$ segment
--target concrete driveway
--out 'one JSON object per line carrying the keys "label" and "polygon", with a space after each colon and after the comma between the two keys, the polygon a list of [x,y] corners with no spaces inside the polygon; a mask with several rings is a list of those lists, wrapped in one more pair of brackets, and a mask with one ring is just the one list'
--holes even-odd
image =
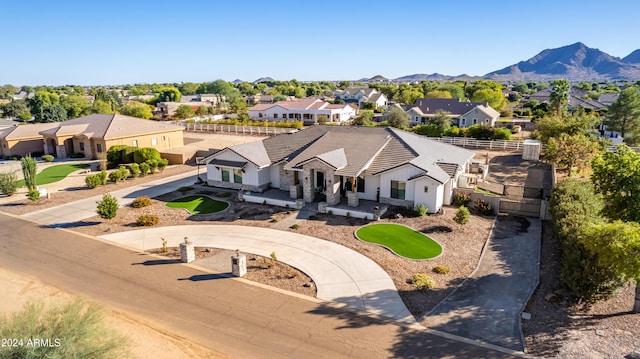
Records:
{"label": "concrete driveway", "polygon": [[178,246],[186,237],[197,246],[236,250],[268,257],[273,252],[277,253],[278,260],[299,269],[311,277],[317,286],[317,298],[344,304],[348,306],[403,322],[413,324],[415,320],[402,301],[392,280],[382,268],[370,259],[348,248],[335,243],[291,232],[266,228],[226,225],[187,225],[183,226],[159,227],[103,235],[99,238],[139,250],[161,248],[161,237],[168,241],[168,246]]}
{"label": "concrete driveway", "polygon": [[496,222],[492,235],[476,272],[453,293],[449,296],[421,320],[421,324],[437,330],[523,352],[525,345],[521,327],[521,313],[538,283],[540,255],[541,223],[539,219],[516,217],[500,217]]}

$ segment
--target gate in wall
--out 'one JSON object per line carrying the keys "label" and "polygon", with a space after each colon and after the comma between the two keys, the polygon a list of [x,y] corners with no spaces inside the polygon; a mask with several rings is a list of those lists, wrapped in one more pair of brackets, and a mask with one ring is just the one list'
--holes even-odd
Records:
{"label": "gate in wall", "polygon": [[541,210],[541,200],[539,199],[524,198],[518,199],[513,199],[501,198],[500,201],[500,205],[499,212],[522,216],[540,218]]}

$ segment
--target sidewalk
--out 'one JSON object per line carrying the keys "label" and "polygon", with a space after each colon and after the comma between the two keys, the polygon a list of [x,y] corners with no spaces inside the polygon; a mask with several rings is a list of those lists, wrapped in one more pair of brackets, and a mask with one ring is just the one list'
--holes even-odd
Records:
{"label": "sidewalk", "polygon": [[[96,202],[100,200],[103,196],[99,195],[74,202],[29,213],[22,216],[22,218],[44,225],[53,226],[62,226],[66,223],[70,223],[77,222],[96,215]],[[120,206],[125,206],[130,204],[136,198],[140,196],[148,196],[152,198],[162,194],[174,191],[181,187],[193,185],[197,174],[197,169],[177,175],[118,190],[110,193],[118,199]]]}
{"label": "sidewalk", "polygon": [[167,240],[169,246],[178,246],[186,237],[197,246],[236,250],[268,257],[273,252],[277,253],[278,260],[297,268],[311,277],[317,286],[317,298],[342,303],[348,306],[403,322],[412,324],[416,322],[405,306],[388,274],[372,260],[346,247],[327,241],[295,233],[266,228],[225,225],[187,225],[185,226],[159,227],[104,235],[99,238],[140,250],[159,248],[161,244],[161,237]]}

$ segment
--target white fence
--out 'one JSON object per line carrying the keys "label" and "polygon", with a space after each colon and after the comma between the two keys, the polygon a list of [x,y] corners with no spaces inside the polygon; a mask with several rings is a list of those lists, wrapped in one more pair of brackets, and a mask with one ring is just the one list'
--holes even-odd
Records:
{"label": "white fence", "polygon": [[250,135],[254,135],[271,136],[286,133],[295,132],[297,129],[289,128],[268,127],[258,126],[228,125],[218,124],[185,123],[178,123],[184,127],[186,131],[199,132],[211,132],[230,133]]}
{"label": "white fence", "polygon": [[501,150],[522,151],[524,147],[524,141],[514,140],[478,140],[473,138],[463,137],[429,137],[430,139],[466,148],[486,149],[495,150]]}

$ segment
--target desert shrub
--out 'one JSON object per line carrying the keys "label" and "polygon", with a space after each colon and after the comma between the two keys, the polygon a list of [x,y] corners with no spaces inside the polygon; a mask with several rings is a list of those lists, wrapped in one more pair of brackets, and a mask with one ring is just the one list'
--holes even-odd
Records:
{"label": "desert shrub", "polygon": [[108,162],[106,161],[100,161],[100,162],[97,167],[97,170],[100,171],[106,171],[108,168]]}
{"label": "desert shrub", "polygon": [[450,268],[448,266],[444,265],[438,265],[433,268],[433,272],[435,273],[442,274],[446,274],[450,272]]}
{"label": "desert shrub", "polygon": [[73,158],[84,158],[85,156],[85,154],[81,152],[75,152],[77,153],[73,153],[68,157]]}
{"label": "desert shrub", "polygon": [[[103,310],[100,306],[78,299],[58,305],[45,306],[42,301],[28,302],[21,311],[8,315],[0,316],[0,338],[24,338],[24,345],[10,346],[4,346],[0,352],[0,357],[5,358],[93,358],[100,359],[129,357],[129,342],[125,337],[119,335],[105,324]],[[27,345],[27,338],[46,338],[51,340],[50,345]]]}
{"label": "desert shrub", "polygon": [[107,183],[107,174],[106,170],[101,170],[101,172],[95,175],[100,179],[101,186],[102,185],[106,185]]}
{"label": "desert shrub", "polygon": [[100,201],[97,201],[97,207],[96,211],[101,218],[110,220],[116,216],[119,205],[117,198],[108,193],[104,193]]}
{"label": "desert shrub", "polygon": [[18,186],[18,181],[17,176],[13,173],[0,173],[0,193],[7,196],[11,196],[15,194],[17,190]]}
{"label": "desert shrub", "polygon": [[132,205],[132,207],[137,208],[142,208],[151,205],[152,203],[151,199],[147,196],[140,196],[133,200]]}
{"label": "desert shrub", "polygon": [[144,177],[148,174],[149,174],[150,167],[148,163],[146,162],[144,162],[139,164],[140,174],[143,178]]}
{"label": "desert shrub", "polygon": [[458,207],[462,206],[466,206],[470,201],[470,195],[465,193],[459,192],[458,192],[454,194],[453,199],[453,205],[454,205]]}
{"label": "desert shrub", "polygon": [[489,203],[483,200],[480,199],[476,202],[475,209],[479,215],[494,215],[495,213],[494,207]]}
{"label": "desert shrub", "polygon": [[123,158],[124,150],[131,146],[123,145],[114,145],[109,148],[107,152],[106,159],[110,162],[117,165],[126,162]]}
{"label": "desert shrub", "polygon": [[27,188],[30,191],[35,190],[36,186],[37,165],[37,161],[28,154],[28,155],[21,159],[21,165],[23,173],[23,177]]}
{"label": "desert shrub", "polygon": [[38,200],[40,196],[40,192],[36,189],[31,189],[33,190],[28,190],[27,196],[29,200],[33,201],[37,201]]}
{"label": "desert shrub", "polygon": [[601,213],[603,206],[602,197],[595,193],[592,183],[575,179],[567,179],[558,183],[552,193],[550,200],[550,211],[553,216],[554,232],[561,249],[562,265],[560,272],[560,279],[573,296],[590,301],[605,299],[610,297],[626,282],[616,272],[614,268],[604,267],[599,264],[597,256],[586,249],[578,237],[587,223],[598,223],[604,221]]}
{"label": "desert shrub", "polygon": [[159,151],[157,149],[149,147],[139,148],[133,153],[133,158],[134,162],[139,164],[153,160],[159,160],[161,159]]}
{"label": "desert shrub", "polygon": [[458,210],[455,212],[454,221],[458,223],[459,224],[463,224],[463,225],[468,223],[470,219],[470,213],[469,209],[463,206],[460,206]]}
{"label": "desert shrub", "polygon": [[121,180],[126,180],[128,178],[129,172],[126,166],[120,166],[119,171],[120,172]]}
{"label": "desert shrub", "polygon": [[157,165],[159,172],[163,172],[164,170],[168,165],[169,161],[166,159],[161,159],[157,161]]}
{"label": "desert shrub", "polygon": [[85,182],[88,188],[92,189],[102,185],[102,180],[99,174],[94,174],[96,175],[89,175],[85,177]]}
{"label": "desert shrub", "polygon": [[435,287],[435,282],[431,277],[426,274],[422,273],[416,273],[418,274],[414,274],[411,278],[411,282],[416,289],[423,290],[431,289]]}
{"label": "desert shrub", "polygon": [[418,216],[424,216],[427,214],[428,210],[428,208],[423,204],[418,204],[414,209],[414,213]]}
{"label": "desert shrub", "polygon": [[511,140],[511,132],[509,129],[503,128],[495,128],[492,138],[496,140]]}
{"label": "desert shrub", "polygon": [[168,251],[167,241],[163,238],[161,237],[162,244],[161,251],[162,249],[162,253],[167,253]]}
{"label": "desert shrub", "polygon": [[149,164],[150,173],[152,174],[156,173],[156,171],[158,167],[158,161],[156,160],[150,160],[146,162]]}
{"label": "desert shrub", "polygon": [[351,218],[351,215],[349,211],[347,211],[346,214],[346,218]]}
{"label": "desert shrub", "polygon": [[297,230],[299,227],[299,225],[297,224],[293,224],[290,228],[294,230]]}
{"label": "desert shrub", "polygon": [[136,223],[139,226],[153,226],[157,224],[158,224],[159,220],[158,216],[150,214],[144,214],[142,215],[141,215],[137,218]]}
{"label": "desert shrub", "polygon": [[121,179],[121,174],[119,170],[115,170],[111,172],[110,172],[108,176],[109,180],[115,183],[118,183]]}
{"label": "desert shrub", "polygon": [[52,162],[54,160],[54,156],[52,155],[45,155],[41,156],[41,159],[45,162]]}
{"label": "desert shrub", "polygon": [[140,174],[140,168],[138,164],[134,163],[133,163],[129,165],[129,171],[131,175],[132,178],[137,178]]}

